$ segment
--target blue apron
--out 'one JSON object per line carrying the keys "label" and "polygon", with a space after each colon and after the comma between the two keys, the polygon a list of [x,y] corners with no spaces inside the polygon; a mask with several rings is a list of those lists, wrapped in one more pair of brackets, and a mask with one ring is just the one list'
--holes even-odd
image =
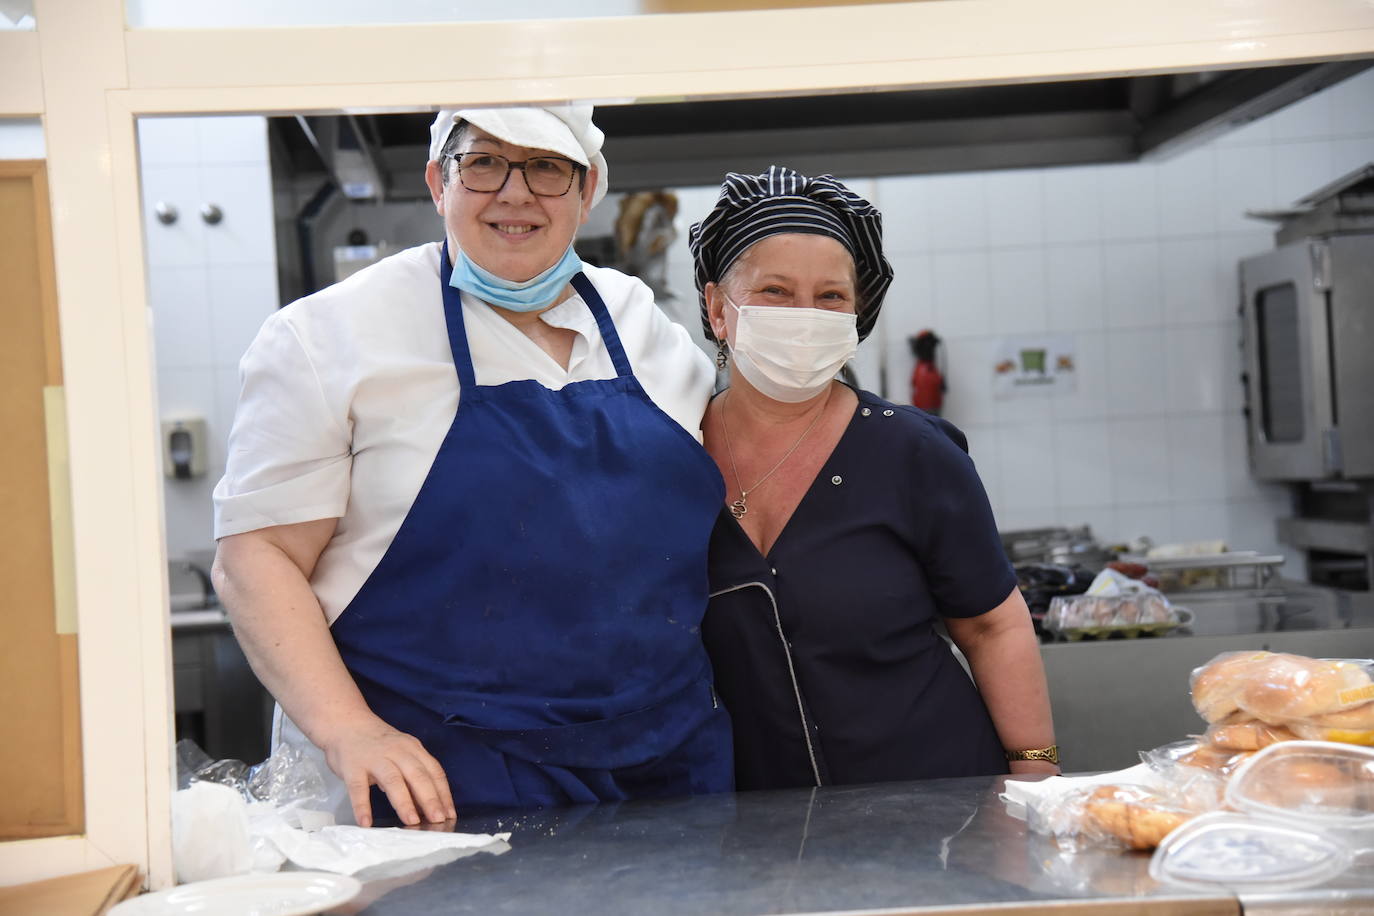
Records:
{"label": "blue apron", "polygon": [[[692,436],[653,403],[634,376],[604,302],[583,273],[571,282],[592,313],[617,373],[613,379],[580,381],[552,391],[532,379],[477,386],[458,291],[449,286],[451,268],[445,243],[439,277],[450,345],[461,388],[457,413],[409,513],[379,564],[331,629],[342,658],[375,714],[418,739],[446,770],[457,806],[525,807],[729,791],[733,786],[730,724],[715,696],[699,629],[708,597],[706,549],[725,488],[713,462]],[[394,815],[381,792],[373,788],[373,810]]]}

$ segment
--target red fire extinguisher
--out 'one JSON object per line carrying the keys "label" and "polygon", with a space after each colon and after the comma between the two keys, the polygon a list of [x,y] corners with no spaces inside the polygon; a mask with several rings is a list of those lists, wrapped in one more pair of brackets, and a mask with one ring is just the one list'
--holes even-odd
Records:
{"label": "red fire extinguisher", "polygon": [[937,350],[941,340],[928,328],[909,338],[909,344],[916,360],[911,379],[911,401],[915,406],[935,415],[940,415],[944,394],[947,388],[943,374],[937,366]]}

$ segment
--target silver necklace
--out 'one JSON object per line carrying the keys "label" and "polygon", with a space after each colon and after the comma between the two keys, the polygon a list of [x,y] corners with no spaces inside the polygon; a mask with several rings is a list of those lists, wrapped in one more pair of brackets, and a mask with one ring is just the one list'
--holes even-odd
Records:
{"label": "silver necklace", "polygon": [[825,401],[816,416],[796,441],[771,469],[752,486],[744,489],[737,470],[729,435],[725,409],[729,394],[728,388],[720,408],[722,428],[732,471],[740,488],[740,497],[729,504],[729,509],[734,518],[740,519],[747,514],[747,497],[773,475],[779,468],[796,450],[822,417],[828,404],[830,393],[828,388]]}

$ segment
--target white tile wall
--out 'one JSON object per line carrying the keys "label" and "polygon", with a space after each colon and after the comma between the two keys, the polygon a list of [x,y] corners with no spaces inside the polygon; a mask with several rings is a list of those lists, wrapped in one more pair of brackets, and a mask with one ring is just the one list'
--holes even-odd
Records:
{"label": "white tile wall", "polygon": [[1107,335],[1107,415],[1114,417],[1129,417],[1161,414],[1165,406],[1163,394],[1166,380],[1165,347],[1165,331],[1161,328],[1142,328],[1109,331]]}
{"label": "white tile wall", "polygon": [[[1002,529],[1088,523],[1104,538],[1121,542],[1144,534],[1156,540],[1225,538],[1235,547],[1279,551],[1273,521],[1289,512],[1285,488],[1250,478],[1241,405],[1237,261],[1272,248],[1272,225],[1245,217],[1244,211],[1286,207],[1335,178],[1374,160],[1374,72],[1367,72],[1182,155],[1143,163],[875,179],[872,198],[884,213],[887,249],[897,273],[883,320],[889,396],[903,401],[912,361],[904,339],[928,326],[944,337],[949,387],[944,414],[964,429]],[[1071,334],[1076,346],[1077,387],[1047,399],[997,400],[988,366],[1001,336],[1048,331]],[[673,257],[673,272],[691,281],[684,226],[707,212],[716,189],[690,189],[681,195],[684,235]],[[861,382],[876,389],[878,377],[870,359],[861,364]],[[1286,572],[1300,575],[1300,565],[1290,560]]]}
{"label": "white tile wall", "polygon": [[1068,332],[1101,329],[1105,327],[1104,283],[1102,245],[1096,242],[1074,242],[1048,245],[1041,250],[1045,263],[1045,274],[1048,295],[1047,322],[1049,331]]}
{"label": "white tile wall", "polygon": [[935,325],[950,336],[969,336],[983,333],[991,324],[991,291],[988,273],[990,267],[986,250],[981,249],[953,252],[938,252],[931,256],[932,291]]}
{"label": "white tile wall", "polygon": [[[995,247],[1040,245],[1045,238],[1043,187],[1039,174],[1032,171],[1019,170],[988,173],[984,185],[984,201],[987,213],[988,243]],[[884,184],[884,201],[888,193]]]}
{"label": "white tile wall", "polygon": [[[164,498],[169,556],[178,558],[213,548],[212,489],[224,471],[226,443],[238,394],[237,362],[263,321],[278,305],[275,240],[265,118],[257,117],[149,118],[140,120],[139,133],[149,296],[158,372],[159,412],[163,418],[201,416],[207,423],[207,473],[202,479],[165,481]],[[175,206],[179,219],[167,226],[156,220],[153,209],[159,200]],[[199,212],[209,202],[220,206],[224,220],[209,226]]]}
{"label": "white tile wall", "polygon": [[1106,314],[1106,324],[1109,329],[1158,328],[1163,325],[1163,275],[1160,242],[1152,238],[1147,240],[1111,242],[1103,245],[1101,251],[1103,274],[1103,302]]}
{"label": "white tile wall", "polygon": [[1045,274],[1046,266],[1037,249],[1026,247],[998,251],[987,264],[990,277],[990,327],[1004,329],[1005,333],[1035,334],[1044,332],[1048,323],[1048,289]]}
{"label": "white tile wall", "polygon": [[1218,219],[1215,184],[1215,150],[1209,146],[1185,152],[1155,166],[1158,177],[1159,228],[1162,236],[1191,235],[1216,232]]}
{"label": "white tile wall", "polygon": [[1089,166],[1050,169],[1042,171],[1045,241],[1049,243],[1096,242],[1102,238],[1101,213],[1103,208],[1100,190],[1103,169],[1110,171],[1116,166],[1097,167]]}
{"label": "white tile wall", "polygon": [[[1101,166],[1096,171],[1098,180],[1095,187],[1095,193],[1082,203],[1086,207],[1095,204],[1100,212],[1100,232],[1094,240],[1120,240],[1152,238],[1157,234],[1163,197],[1160,191],[1160,176],[1152,169],[1143,169],[1131,164]],[[1071,175],[1085,170],[1074,170],[1066,174]]]}

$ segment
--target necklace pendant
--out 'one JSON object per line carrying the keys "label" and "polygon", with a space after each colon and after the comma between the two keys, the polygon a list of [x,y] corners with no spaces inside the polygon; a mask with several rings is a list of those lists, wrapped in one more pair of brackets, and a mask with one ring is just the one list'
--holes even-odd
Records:
{"label": "necklace pendant", "polygon": [[729,509],[732,515],[735,519],[739,519],[747,514],[747,506],[743,497],[734,501],[729,505]]}

